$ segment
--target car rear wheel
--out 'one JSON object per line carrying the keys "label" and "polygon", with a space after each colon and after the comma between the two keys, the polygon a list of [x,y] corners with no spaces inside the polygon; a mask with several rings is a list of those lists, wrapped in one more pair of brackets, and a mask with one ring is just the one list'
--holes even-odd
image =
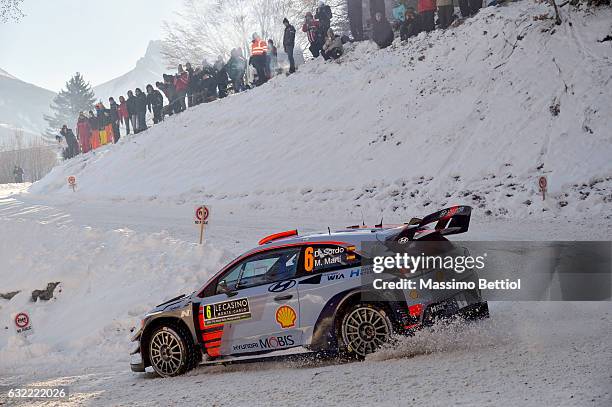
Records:
{"label": "car rear wheel", "polygon": [[385,310],[373,304],[368,304],[360,303],[349,308],[342,319],[341,328],[342,349],[346,354],[362,359],[368,354],[373,353],[390,340],[393,331],[391,322]]}
{"label": "car rear wheel", "polygon": [[151,336],[148,344],[149,360],[156,373],[163,377],[168,377],[180,375],[193,368],[197,363],[193,342],[185,328],[174,324],[167,326],[161,326],[154,331]]}

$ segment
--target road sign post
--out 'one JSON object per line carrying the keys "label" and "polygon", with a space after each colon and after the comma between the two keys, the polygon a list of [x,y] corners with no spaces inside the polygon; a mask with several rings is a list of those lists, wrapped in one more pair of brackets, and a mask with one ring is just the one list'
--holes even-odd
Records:
{"label": "road sign post", "polygon": [[545,200],[547,189],[547,178],[544,176],[540,176],[538,182],[540,191],[542,194],[543,200]]}
{"label": "road sign post", "polygon": [[18,334],[22,334],[26,335],[29,334],[32,329],[32,326],[30,316],[25,312],[20,312],[15,315],[14,320],[15,329]]}
{"label": "road sign post", "polygon": [[203,243],[205,225],[208,224],[208,220],[210,213],[209,207],[202,205],[195,208],[195,224],[200,226],[200,231],[199,244]]}
{"label": "road sign post", "polygon": [[76,177],[74,176],[70,176],[68,177],[68,181],[69,187],[73,188],[72,189],[74,193],[75,192],[76,184]]}

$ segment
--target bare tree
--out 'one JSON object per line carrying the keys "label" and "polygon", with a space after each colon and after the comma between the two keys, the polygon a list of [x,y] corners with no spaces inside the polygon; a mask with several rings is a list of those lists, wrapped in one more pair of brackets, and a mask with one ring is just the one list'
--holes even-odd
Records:
{"label": "bare tree", "polygon": [[21,167],[24,172],[24,181],[34,182],[45,176],[58,162],[58,153],[55,147],[50,146],[41,139],[37,139],[24,142],[23,137],[23,131],[16,130],[14,139],[0,145],[0,183],[13,183],[15,179],[14,171],[16,166]]}
{"label": "bare tree", "polygon": [[[300,33],[306,11],[315,12],[318,0],[184,0],[183,11],[179,12],[177,22],[164,22],[165,38],[163,42],[162,52],[170,68],[176,67],[180,63],[188,62],[199,63],[202,59],[215,60],[219,55],[227,57],[232,49],[240,46],[248,54],[252,34],[256,32],[264,39],[273,39],[276,44],[282,45],[284,27],[282,21],[286,16]],[[341,31],[346,27],[346,0],[331,0],[326,3],[331,7],[334,14],[332,27]],[[305,34],[301,34],[296,39],[296,45],[305,48],[307,41]]]}
{"label": "bare tree", "polygon": [[25,16],[21,9],[21,5],[23,2],[23,0],[0,0],[0,22],[5,23],[11,21],[18,21]]}

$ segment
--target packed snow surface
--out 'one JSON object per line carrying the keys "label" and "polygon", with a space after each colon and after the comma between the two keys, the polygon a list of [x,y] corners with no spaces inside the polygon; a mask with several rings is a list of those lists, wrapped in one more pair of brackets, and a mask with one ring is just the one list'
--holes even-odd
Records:
{"label": "packed snow surface", "polygon": [[[594,13],[564,12],[565,23],[557,28],[551,20],[533,20],[536,16],[550,12],[547,5],[522,2],[505,7],[487,8],[456,28],[424,34],[380,51],[368,41],[349,49],[338,63],[315,60],[303,66],[296,75],[277,77],[259,89],[196,107],[134,137],[68,162],[32,188],[33,194],[70,193],[64,186],[67,175],[77,176],[82,194],[111,197],[182,200],[204,197],[215,199],[243,197],[255,201],[275,197],[278,202],[316,200],[402,211],[463,201],[496,215],[525,216],[535,214],[574,216],[577,211],[596,216],[610,211],[612,178],[612,79],[612,49],[609,42],[597,42],[609,34],[612,10],[605,8]],[[542,206],[538,193],[538,176],[548,176],[549,202]]]}

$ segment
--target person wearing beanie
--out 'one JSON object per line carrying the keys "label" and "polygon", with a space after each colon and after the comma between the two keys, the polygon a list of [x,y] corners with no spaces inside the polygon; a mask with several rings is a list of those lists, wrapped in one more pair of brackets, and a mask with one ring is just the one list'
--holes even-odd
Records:
{"label": "person wearing beanie", "polygon": [[283,23],[285,27],[283,38],[283,48],[288,57],[290,65],[289,73],[294,73],[296,69],[293,51],[294,53],[295,38],[296,30],[294,26],[290,24],[287,18],[283,18]]}
{"label": "person wearing beanie", "polygon": [[320,24],[318,20],[314,19],[312,13],[307,12],[305,16],[305,20],[302,27],[302,31],[306,33],[310,44],[309,50],[310,50],[314,58],[316,58],[319,56],[322,46],[322,37],[320,31]]}

